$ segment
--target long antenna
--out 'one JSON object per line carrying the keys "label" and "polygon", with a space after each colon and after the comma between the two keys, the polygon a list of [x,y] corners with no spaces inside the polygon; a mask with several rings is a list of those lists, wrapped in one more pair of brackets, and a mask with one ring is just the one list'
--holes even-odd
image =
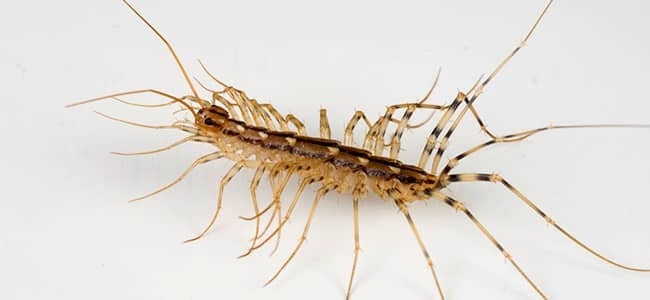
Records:
{"label": "long antenna", "polygon": [[199,97],[194,86],[193,85],[183,65],[179,59],[173,48],[169,42],[165,38],[162,34],[159,33],[157,29],[144,18],[132,5],[125,0],[122,1],[143,21],[161,40],[162,40],[169,50],[181,71],[194,96],[199,100]]}

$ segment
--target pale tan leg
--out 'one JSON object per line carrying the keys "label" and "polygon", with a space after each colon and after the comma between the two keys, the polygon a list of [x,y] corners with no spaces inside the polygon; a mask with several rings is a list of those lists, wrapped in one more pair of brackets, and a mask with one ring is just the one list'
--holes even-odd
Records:
{"label": "pale tan leg", "polygon": [[292,114],[287,114],[285,119],[290,123],[293,124],[297,131],[299,135],[306,135],[306,129],[303,123],[296,117]]}
{"label": "pale tan leg", "polygon": [[440,299],[443,300],[445,299],[442,290],[438,277],[435,271],[433,262],[420,236],[419,232],[416,227],[411,217],[407,207],[405,203],[399,200],[394,201],[407,220],[422,252],[425,257],[426,261],[434,279]]}
{"label": "pale tan leg", "polygon": [[262,108],[266,109],[274,118],[278,123],[280,130],[284,131],[288,131],[288,124],[284,117],[270,104],[261,104]]}
{"label": "pale tan leg", "polygon": [[[352,285],[354,278],[356,270],[358,259],[358,255],[360,250],[359,233],[359,201],[362,195],[358,188],[355,188],[355,191],[353,193],[353,212],[354,234],[354,257],[347,290],[346,295],[346,300],[349,300],[351,295]],[[363,176],[363,181],[366,181],[365,174]],[[357,187],[361,184],[357,183]],[[365,182],[362,183],[365,187]]]}
{"label": "pale tan leg", "polygon": [[579,246],[588,252],[605,262],[620,268],[632,271],[645,272],[650,272],[650,269],[644,269],[626,266],[616,262],[604,256],[591,248],[576,238],[559,225],[549,216],[511,184],[499,175],[497,174],[471,173],[466,173],[464,174],[453,174],[446,176],[445,180],[451,183],[472,182],[480,181],[498,183],[502,185],[515,195],[529,207],[533,210],[548,223],[554,227],[566,237]]}
{"label": "pale tan leg", "polygon": [[544,299],[547,299],[546,295],[540,289],[528,276],[519,266],[512,257],[505,249],[493,236],[473,215],[462,203],[446,195],[439,191],[435,191],[434,196],[445,203],[458,211],[459,210],[463,212],[478,228],[482,232],[484,236],[488,238],[493,244],[504,256],[515,268],[519,273],[538,294],[538,295]]}
{"label": "pale tan leg", "polygon": [[320,109],[320,137],[324,139],[331,139],[331,129],[329,123],[329,121],[327,115],[327,110],[325,109]]}
{"label": "pale tan leg", "polygon": [[298,243],[291,254],[276,273],[265,283],[265,286],[271,283],[283,270],[289,263],[295,255],[299,250],[306,239],[308,231],[312,221],[317,207],[321,198],[331,190],[333,190],[337,188],[335,184],[326,184],[319,188],[318,190],[307,220],[306,224],[300,239]]}
{"label": "pale tan leg", "polygon": [[277,210],[278,221],[277,234],[276,243],[270,255],[273,255],[277,250],[279,246],[281,235],[281,231],[283,223],[282,220],[281,199],[281,195],[285,188],[289,180],[292,176],[296,168],[290,168],[287,172],[284,179],[280,184],[278,188],[274,192],[273,201]]}
{"label": "pale tan leg", "polygon": [[236,174],[244,167],[248,167],[250,168],[259,166],[259,162],[254,160],[248,161],[239,161],[235,163],[221,180],[218,195],[217,206],[215,211],[209,223],[200,234],[193,238],[189,239],[183,242],[190,242],[195,241],[203,237],[210,229],[215,223],[222,208],[223,191],[225,187]]}
{"label": "pale tan leg", "polygon": [[345,130],[343,144],[346,145],[354,146],[354,129],[360,120],[364,121],[368,127],[368,131],[372,127],[364,112],[360,110],[357,110],[347,124]]}
{"label": "pale tan leg", "polygon": [[129,202],[133,202],[141,200],[150,197],[159,193],[173,186],[184,179],[194,168],[201,164],[211,161],[217,160],[224,157],[226,155],[221,152],[215,152],[202,156],[196,160],[176,179],[168,184],[157,190],[140,197],[129,200]]}
{"label": "pale tan leg", "polygon": [[[257,168],[251,182],[250,189],[251,197],[254,211],[255,215],[259,215],[259,205],[257,199],[257,190],[259,186],[260,181],[263,175],[267,169],[267,166],[263,165]],[[255,230],[251,245],[249,248],[249,254],[250,250],[254,246],[258,238],[259,231],[260,227],[260,223],[259,218],[255,218]]]}
{"label": "pale tan leg", "polygon": [[280,227],[284,226],[290,217],[302,193],[308,184],[313,183],[313,178],[304,178],[301,182],[287,211],[282,221],[281,226],[277,228],[267,237],[259,244],[255,246],[252,250],[255,250],[261,247],[265,244],[274,236],[280,231]]}

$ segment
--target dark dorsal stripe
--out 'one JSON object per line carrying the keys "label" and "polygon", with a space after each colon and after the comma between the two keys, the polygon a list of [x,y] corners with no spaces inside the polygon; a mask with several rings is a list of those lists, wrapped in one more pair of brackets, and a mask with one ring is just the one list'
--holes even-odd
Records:
{"label": "dark dorsal stripe", "polygon": [[321,160],[332,164],[337,167],[342,167],[364,171],[368,176],[386,178],[395,178],[406,184],[430,181],[432,175],[419,167],[401,163],[399,160],[374,155],[369,151],[355,147],[342,145],[339,141],[306,136],[300,136],[291,131],[274,131],[261,127],[256,127],[234,119],[227,119],[222,126],[210,126],[226,135],[237,136],[240,140],[249,144],[256,145],[269,149],[287,152],[304,157]]}

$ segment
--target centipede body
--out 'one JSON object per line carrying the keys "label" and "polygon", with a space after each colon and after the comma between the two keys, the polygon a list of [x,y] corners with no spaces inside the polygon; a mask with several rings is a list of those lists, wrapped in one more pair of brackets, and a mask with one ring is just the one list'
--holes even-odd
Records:
{"label": "centipede body", "polygon": [[[291,158],[278,159],[282,161],[297,157],[303,157],[302,161],[313,160],[313,164],[327,167],[334,166],[337,170],[344,169],[345,174],[328,175],[332,178],[345,178],[356,171],[363,176],[370,178],[379,178],[381,183],[391,182],[395,185],[405,184],[413,186],[418,184],[422,186],[421,190],[411,191],[391,186],[371,186],[380,196],[396,198],[402,198],[404,193],[413,193],[409,199],[424,199],[433,195],[437,195],[447,204],[458,210],[463,211],[471,219],[475,218],[459,202],[437,192],[439,185],[445,185],[449,182],[441,183],[435,174],[428,173],[423,168],[376,156],[353,147],[347,147],[333,140],[321,138],[308,137],[282,131],[275,132],[253,125],[253,120],[242,121],[230,119],[230,113],[222,111],[212,112],[210,107],[203,107],[197,113],[196,125],[205,126],[207,132],[218,132],[219,140],[226,143],[218,148],[234,147],[238,151],[254,151],[260,148],[276,150],[280,153],[291,153]],[[492,174],[476,174],[475,176],[449,175],[446,180],[478,180],[498,182],[502,179]],[[342,192],[350,192],[350,186],[343,188],[337,180],[324,190],[322,194],[338,189]],[[459,106],[468,99],[460,92],[454,103]],[[306,173],[302,178],[307,179],[326,172],[324,169],[314,173]],[[240,165],[233,167],[233,174],[245,167],[259,167],[259,165]],[[398,201],[397,206],[401,208],[405,201]],[[512,187],[510,183],[503,181],[505,187]],[[496,247],[503,251],[503,247],[497,242]],[[306,169],[310,163],[305,163],[301,168]],[[231,136],[232,141],[228,142],[227,136]],[[315,181],[321,180],[322,176],[318,176]],[[211,131],[210,126],[218,129]],[[441,138],[445,132],[439,132]],[[410,221],[410,217],[407,213],[406,218]],[[213,114],[207,118],[208,113]],[[436,154],[432,151],[432,157]],[[552,220],[548,222],[554,224]]]}

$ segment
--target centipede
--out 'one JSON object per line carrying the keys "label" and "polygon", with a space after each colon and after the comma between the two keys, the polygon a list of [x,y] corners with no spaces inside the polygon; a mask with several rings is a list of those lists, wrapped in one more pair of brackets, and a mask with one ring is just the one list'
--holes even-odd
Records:
{"label": "centipede", "polygon": [[[115,100],[127,105],[154,108],[177,105],[189,118],[160,126],[149,125],[122,119],[98,112],[103,117],[129,125],[155,129],[180,130],[188,135],[165,147],[148,151],[131,153],[114,153],[120,155],[144,155],[158,153],[192,142],[211,145],[215,150],[196,159],[176,179],[160,188],[130,201],[139,201],[161,193],[179,183],[199,165],[218,160],[227,160],[233,163],[219,182],[216,206],[203,230],[184,242],[194,242],[206,236],[217,222],[222,209],[224,189],[241,170],[249,169],[254,171],[249,188],[253,212],[241,219],[254,223],[254,231],[246,252],[240,256],[245,257],[275,241],[274,252],[277,248],[283,228],[291,218],[307,187],[314,186],[316,190],[301,234],[292,251],[264,285],[270,284],[285,270],[299,253],[307,237],[321,201],[328,194],[335,193],[351,197],[354,240],[353,258],[344,294],[345,299],[351,299],[360,250],[359,202],[365,198],[377,198],[394,205],[407,223],[433,280],[432,293],[440,299],[445,299],[445,289],[433,259],[411,214],[412,203],[428,201],[438,201],[464,216],[501,254],[539,298],[548,299],[548,295],[488,229],[462,201],[451,196],[446,190],[451,185],[474,182],[492,182],[505,189],[563,236],[590,255],[605,263],[624,270],[648,273],[650,269],[628,266],[605,256],[576,237],[557,222],[507,179],[496,173],[465,173],[454,171],[463,160],[497,144],[516,143],[543,132],[585,128],[633,128],[650,129],[649,124],[620,124],[552,125],[506,134],[493,133],[480,116],[474,105],[485,89],[526,44],[537,29],[554,1],[547,2],[521,41],[497,65],[486,77],[482,76],[467,91],[459,91],[448,104],[431,104],[429,99],[438,82],[440,70],[425,96],[415,101],[392,104],[376,120],[357,109],[347,121],[342,140],[333,138],[327,110],[320,108],[319,135],[309,135],[306,126],[297,115],[283,113],[273,105],[251,98],[243,91],[220,80],[199,60],[200,67],[220,87],[215,89],[197,80],[192,80],[170,42],[130,3],[124,0],[124,4],[144,23],[167,48],[190,91],[187,95],[177,96],[158,89],[131,90],[80,101],[66,106],[72,107],[105,100]],[[487,140],[443,161],[455,131],[466,116],[474,120]],[[432,127],[416,163],[407,163],[400,156],[403,135],[406,131],[427,126]],[[159,104],[142,104],[127,100],[123,96],[151,94],[166,100]],[[271,188],[271,200],[264,206],[259,202],[257,193],[260,183],[267,180]],[[292,179],[297,180],[296,190],[288,203],[283,203],[283,193]],[[429,117],[419,123],[411,123],[414,112],[426,112]],[[355,129],[364,128],[361,140],[355,140]],[[200,96],[201,87],[208,97]]]}

